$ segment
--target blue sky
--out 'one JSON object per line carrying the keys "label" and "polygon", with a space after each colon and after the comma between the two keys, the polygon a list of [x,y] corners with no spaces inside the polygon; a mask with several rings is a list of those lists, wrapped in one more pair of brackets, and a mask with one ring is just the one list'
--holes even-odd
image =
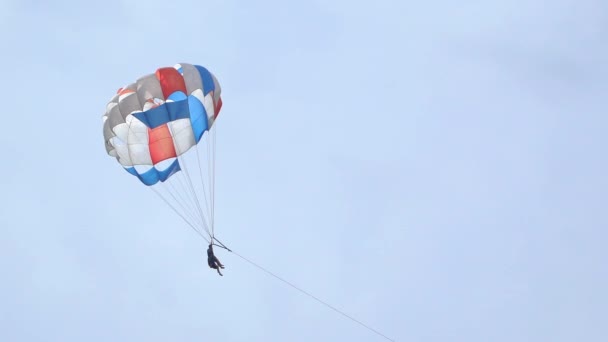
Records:
{"label": "blue sky", "polygon": [[48,2],[3,0],[0,4],[3,116],[0,219],[0,340],[5,341],[383,341],[375,335],[227,253],[217,252],[227,266],[223,279],[206,267],[203,243],[169,208],[104,153],[101,118],[106,103],[119,87],[160,67],[186,62],[205,65],[220,79],[224,103],[217,134],[216,232],[228,246],[398,341],[602,341],[608,334],[603,317],[607,303],[608,180],[606,94],[608,90],[607,5],[601,1],[467,1],[463,2],[333,1],[171,1]]}

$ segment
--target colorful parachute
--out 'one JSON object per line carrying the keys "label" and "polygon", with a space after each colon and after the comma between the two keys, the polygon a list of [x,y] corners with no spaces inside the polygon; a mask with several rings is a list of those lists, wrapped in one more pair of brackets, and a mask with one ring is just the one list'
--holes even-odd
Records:
{"label": "colorful parachute", "polygon": [[[182,63],[171,67],[163,67],[119,89],[106,106],[106,111],[103,117],[103,132],[106,150],[109,155],[115,158],[126,171],[136,177],[144,184],[150,187],[197,231],[200,226],[206,229],[210,241],[213,237],[213,226],[215,151],[215,122],[222,106],[221,89],[216,77],[203,66]],[[207,145],[207,164],[203,169],[198,145]],[[197,168],[188,169],[187,164],[198,164]],[[200,179],[193,174],[199,171]],[[193,154],[188,151],[197,150]]]}

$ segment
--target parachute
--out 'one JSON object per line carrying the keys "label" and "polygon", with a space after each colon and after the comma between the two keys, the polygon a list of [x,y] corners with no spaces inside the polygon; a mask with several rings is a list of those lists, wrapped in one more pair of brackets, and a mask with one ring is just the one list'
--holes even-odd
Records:
{"label": "parachute", "polygon": [[160,67],[153,73],[141,77],[134,82],[120,88],[107,104],[103,119],[103,133],[107,155],[115,158],[126,171],[155,192],[200,235],[210,243],[214,241],[215,148],[216,142],[215,123],[222,106],[221,89],[217,78],[203,66],[183,63],[170,67]]}

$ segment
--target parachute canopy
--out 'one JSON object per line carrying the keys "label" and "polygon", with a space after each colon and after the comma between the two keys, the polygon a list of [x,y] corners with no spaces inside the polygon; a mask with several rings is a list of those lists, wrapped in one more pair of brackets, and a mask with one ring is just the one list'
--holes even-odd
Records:
{"label": "parachute canopy", "polygon": [[115,157],[124,168],[146,185],[153,185],[166,180],[181,169],[178,158],[201,140],[203,134],[211,128],[220,111],[222,104],[220,86],[215,76],[202,66],[183,63],[170,67],[158,68],[155,73],[143,76],[135,82],[120,88],[107,105],[103,120],[103,132],[106,150],[109,155]]}

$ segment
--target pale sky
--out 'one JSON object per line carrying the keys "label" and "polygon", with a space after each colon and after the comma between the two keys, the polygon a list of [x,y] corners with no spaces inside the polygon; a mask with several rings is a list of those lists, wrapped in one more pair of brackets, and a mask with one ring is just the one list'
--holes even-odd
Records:
{"label": "pale sky", "polygon": [[608,335],[605,313],[608,302],[608,177],[606,95],[608,91],[608,5],[603,1],[372,1],[68,1],[0,0],[0,24],[3,108],[0,219],[0,341],[303,341],[384,341],[380,338],[223,250],[216,253],[226,266],[223,278],[205,265],[205,243],[150,191],[104,152],[101,115],[117,88],[161,67],[183,62],[205,65],[221,83],[224,107],[217,123],[216,235],[236,251],[398,341],[461,342],[605,341]]}

